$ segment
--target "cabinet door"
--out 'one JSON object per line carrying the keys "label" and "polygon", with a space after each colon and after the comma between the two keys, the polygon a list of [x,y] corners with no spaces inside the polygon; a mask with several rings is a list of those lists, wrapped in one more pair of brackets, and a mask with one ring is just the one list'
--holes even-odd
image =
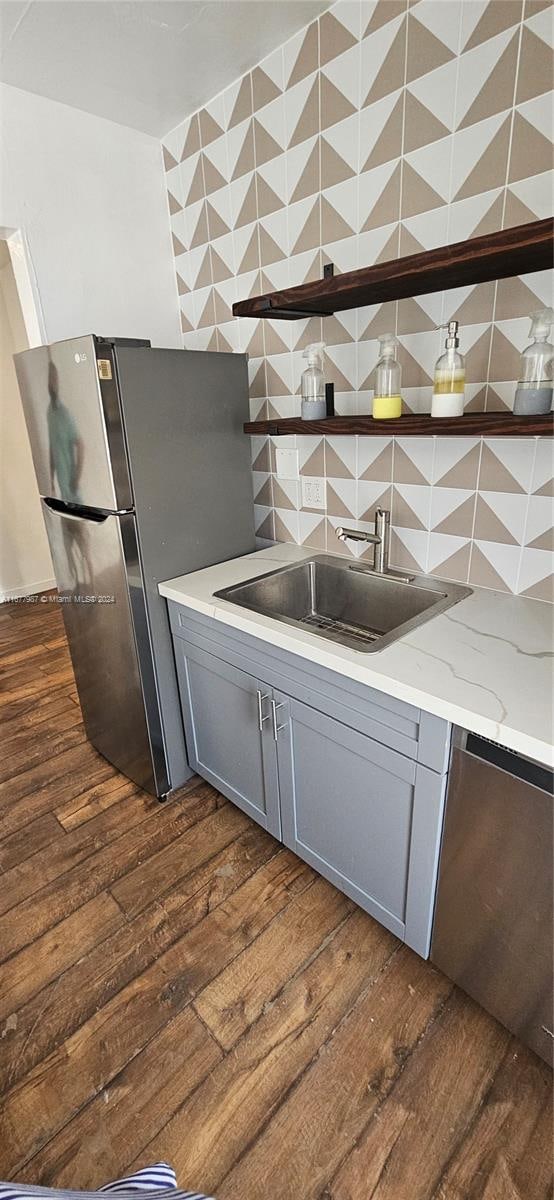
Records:
{"label": "cabinet door", "polygon": [[276,753],[270,707],[271,690],[247,673],[184,641],[176,639],[175,648],[189,763],[193,769],[277,838],[281,836]]}
{"label": "cabinet door", "polygon": [[304,704],[276,693],[278,732],[277,740],[283,838],[285,843],[399,937],[404,939],[416,770],[414,762]]}

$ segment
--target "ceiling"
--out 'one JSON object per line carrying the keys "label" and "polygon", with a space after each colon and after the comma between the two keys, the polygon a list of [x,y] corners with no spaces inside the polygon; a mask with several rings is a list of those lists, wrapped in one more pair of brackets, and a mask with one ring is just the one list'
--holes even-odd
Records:
{"label": "ceiling", "polygon": [[190,113],[197,110],[329,6],[329,0],[105,0],[0,0],[0,81],[160,137]]}

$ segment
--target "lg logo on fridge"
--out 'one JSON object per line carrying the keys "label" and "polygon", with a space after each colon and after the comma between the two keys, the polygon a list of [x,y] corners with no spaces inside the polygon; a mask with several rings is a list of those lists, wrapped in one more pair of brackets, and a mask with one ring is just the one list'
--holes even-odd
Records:
{"label": "lg logo on fridge", "polygon": [[76,352],[74,356],[75,363],[78,364],[87,361],[87,355],[84,353],[80,353]]}

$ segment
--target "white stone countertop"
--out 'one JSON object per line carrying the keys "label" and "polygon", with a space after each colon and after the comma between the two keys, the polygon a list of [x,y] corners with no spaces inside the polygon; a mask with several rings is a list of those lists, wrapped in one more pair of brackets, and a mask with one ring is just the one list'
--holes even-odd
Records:
{"label": "white stone countertop", "polygon": [[404,701],[548,765],[554,765],[553,731],[554,605],[477,587],[473,594],[383,650],[371,653],[359,652],[214,597],[215,591],[313,556],[315,552],[284,543],[159,584],[160,594],[189,608]]}

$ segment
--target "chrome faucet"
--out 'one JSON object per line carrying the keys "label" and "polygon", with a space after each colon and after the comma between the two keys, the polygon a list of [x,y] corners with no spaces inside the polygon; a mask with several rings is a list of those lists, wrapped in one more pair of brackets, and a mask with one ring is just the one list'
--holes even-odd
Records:
{"label": "chrome faucet", "polygon": [[336,536],[343,541],[348,539],[367,542],[375,546],[373,568],[376,573],[383,574],[388,571],[390,540],[390,511],[377,508],[375,512],[375,533],[371,533],[348,528],[340,527],[336,528]]}

